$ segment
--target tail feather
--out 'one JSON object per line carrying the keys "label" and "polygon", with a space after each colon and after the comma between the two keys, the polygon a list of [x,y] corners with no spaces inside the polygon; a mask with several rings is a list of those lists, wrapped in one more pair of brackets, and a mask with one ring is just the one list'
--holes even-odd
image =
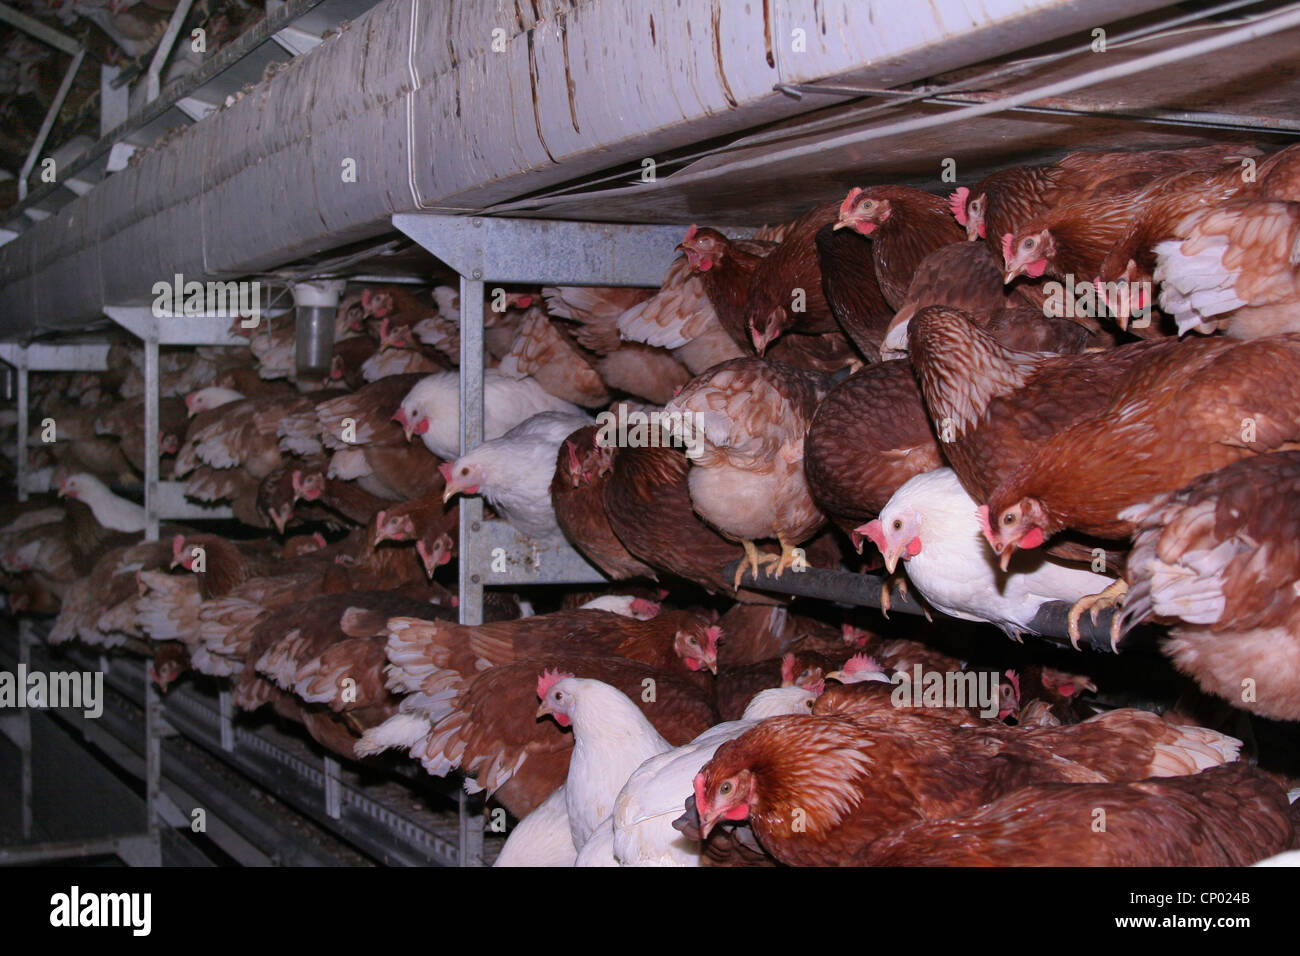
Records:
{"label": "tail feather", "polygon": [[428,736],[431,728],[430,721],[416,714],[408,713],[398,713],[376,727],[367,729],[355,746],[355,752],[358,757],[366,757],[391,749],[403,749],[414,752]]}
{"label": "tail feather", "polygon": [[255,663],[255,670],[272,680],[279,687],[286,690],[293,688],[299,665],[299,660],[306,651],[308,640],[300,629],[295,628],[287,633],[261,656]]}
{"label": "tail feather", "polygon": [[1163,741],[1154,745],[1154,754],[1150,766],[1151,776],[1184,776],[1198,773],[1203,770],[1239,759],[1242,743],[1239,739],[1202,727],[1186,725],[1176,725],[1177,736],[1172,740]]}

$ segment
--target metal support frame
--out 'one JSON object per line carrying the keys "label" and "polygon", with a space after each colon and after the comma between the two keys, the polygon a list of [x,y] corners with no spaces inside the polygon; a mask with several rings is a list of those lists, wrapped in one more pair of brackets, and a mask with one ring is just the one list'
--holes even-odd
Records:
{"label": "metal support frame", "polygon": [[100,137],[127,121],[129,114],[129,97],[130,91],[128,85],[115,83],[121,72],[121,67],[105,65],[100,66]]}
{"label": "metal support frame", "polygon": [[29,430],[29,372],[34,371],[103,371],[107,369],[108,344],[81,344],[69,345],[0,343],[0,359],[14,367],[17,381],[17,410],[15,476],[18,501],[26,501],[29,495],[27,442]]}
{"label": "metal support frame", "polygon": [[25,32],[39,40],[69,55],[75,55],[81,47],[76,41],[42,22],[21,12],[6,4],[0,2],[0,22],[5,22]]}
{"label": "metal support frame", "polygon": [[323,758],[323,788],[325,812],[331,819],[340,820],[342,813],[342,802],[341,769],[338,760],[327,754]]}
{"label": "metal support frame", "polygon": [[[150,306],[106,306],[103,311],[108,317],[142,341],[145,353],[145,435],[156,435],[158,431],[158,351],[160,346],[214,346],[247,347],[247,340],[230,333],[231,316],[210,314],[177,316],[157,316]],[[213,506],[186,500],[183,482],[160,482],[159,477],[159,455],[156,443],[146,442],[145,455],[144,507],[146,511],[147,535],[156,539],[158,522],[168,520],[230,519],[234,516],[229,506]]]}
{"label": "metal support frame", "polygon": [[190,11],[193,0],[180,0],[170,18],[164,33],[156,48],[146,75],[146,103],[151,103],[158,98],[160,91],[160,78],[162,70],[169,58],[178,35]]}
{"label": "metal support frame", "polygon": [[[484,348],[482,315],[486,282],[561,285],[657,287],[672,260],[682,227],[480,217],[462,217],[410,212],[393,216],[394,226],[455,270],[460,275],[460,453],[465,454],[484,441]],[[484,522],[482,498],[466,496],[460,503],[459,552],[459,619],[462,624],[482,623],[484,587],[494,585],[543,584],[587,584],[608,579],[567,544],[540,550],[503,522]],[[481,865],[483,834],[481,801],[462,792],[460,799],[460,851],[462,865]],[[494,550],[504,550],[506,572],[492,571]]]}
{"label": "metal support frame", "polygon": [[19,201],[24,200],[28,192],[28,179],[67,96],[85,55],[85,50],[80,48],[76,52],[51,103],[20,171],[18,182]]}
{"label": "metal support frame", "polygon": [[[167,809],[161,790],[161,743],[169,731],[162,714],[162,698],[148,676],[145,662],[145,740],[144,744],[146,807],[145,833],[101,840],[27,847],[14,851],[4,851],[4,862],[29,862],[111,853],[135,865],[161,865],[161,828]],[[247,343],[230,337],[225,325],[216,334],[210,317],[187,317],[161,323],[149,308],[109,308],[105,313],[142,339],[144,350],[144,435],[157,435],[159,418],[159,344],[201,344],[242,345]],[[65,345],[0,343],[0,358],[16,367],[18,382],[18,449],[17,476],[20,501],[26,499],[26,441],[29,425],[29,371],[70,371],[107,370],[108,344]],[[144,488],[147,539],[156,540],[160,529],[159,456],[156,442],[146,441]],[[30,725],[23,765],[23,834],[30,834]],[[196,505],[192,510],[209,514],[230,509],[199,509]],[[27,620],[20,624],[20,636],[26,634]],[[24,655],[31,643],[19,644]]]}
{"label": "metal support frame", "polygon": [[16,496],[18,501],[23,502],[28,500],[27,477],[29,459],[27,448],[29,421],[29,383],[27,359],[27,350],[21,346],[6,344],[0,346],[0,356],[14,368],[16,377],[16,398],[17,414],[15,444],[15,470]]}
{"label": "metal support frame", "polygon": [[[31,713],[29,708],[24,707],[0,717],[0,726],[5,734],[20,751],[20,825],[22,838],[29,841],[33,835],[33,778]],[[27,666],[31,664],[31,647],[35,641],[32,621],[28,618],[20,618],[18,624],[18,641],[17,664]]]}
{"label": "metal support frame", "polygon": [[219,715],[218,722],[220,748],[229,753],[234,751],[235,743],[235,736],[233,722],[234,713],[233,694],[229,687],[223,685],[218,692],[218,701]]}

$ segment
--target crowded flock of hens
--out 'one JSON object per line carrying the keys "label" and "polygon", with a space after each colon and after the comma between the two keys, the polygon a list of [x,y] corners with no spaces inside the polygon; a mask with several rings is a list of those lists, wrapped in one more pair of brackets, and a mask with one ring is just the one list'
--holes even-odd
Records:
{"label": "crowded flock of hens", "polygon": [[[1250,864],[1296,847],[1300,834],[1293,749],[1273,747],[1300,715],[1300,153],[1221,145],[1158,151],[1073,153],[1050,165],[1002,169],[945,197],[902,186],[872,185],[744,239],[692,224],[660,289],[490,288],[486,309],[486,443],[459,456],[459,299],[451,287],[350,286],[336,314],[333,366],[322,380],[296,374],[292,314],[262,319],[243,347],[165,351],[159,434],[143,435],[141,356],[126,340],[113,345],[108,373],[35,376],[27,454],[51,492],[4,508],[0,555],[12,613],[56,615],[50,639],[149,655],[155,681],[228,681],[238,708],[299,724],[334,755],[379,766],[415,759],[432,776],[456,774],[512,818],[498,865]],[[487,568],[486,624],[456,623],[457,497],[479,494],[542,561],[565,539],[611,579],[605,587],[493,589]],[[159,541],[145,541],[138,492],[146,442],[158,442],[164,479],[182,482],[190,499],[230,505],[238,521],[203,529],[164,523]],[[885,610],[903,589],[932,613],[905,616],[781,596],[779,579],[821,569],[881,573]],[[1054,601],[1070,606],[1069,632],[1108,627],[1117,656],[1029,639]],[[651,422],[610,434],[609,410],[621,422]]]}

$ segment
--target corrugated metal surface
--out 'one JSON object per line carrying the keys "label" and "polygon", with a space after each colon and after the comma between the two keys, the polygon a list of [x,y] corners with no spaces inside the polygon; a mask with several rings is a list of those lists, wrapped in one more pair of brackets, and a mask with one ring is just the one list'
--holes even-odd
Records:
{"label": "corrugated metal surface", "polygon": [[[388,230],[390,213],[423,208],[451,211],[477,209],[663,151],[805,112],[822,104],[772,93],[773,83],[822,79],[892,85],[992,57],[1121,16],[1165,5],[1161,0],[935,2],[926,4],[750,0],[540,0],[510,4],[388,0],[238,102],[204,120],[0,249],[0,336],[16,337],[37,329],[73,329],[96,317],[103,305],[146,302],[151,283],[180,272],[191,278],[248,273]],[[354,158],[359,181],[342,182],[342,162]],[[493,52],[494,29],[505,31],[505,52]],[[795,29],[805,31],[806,52],[795,52]]]}

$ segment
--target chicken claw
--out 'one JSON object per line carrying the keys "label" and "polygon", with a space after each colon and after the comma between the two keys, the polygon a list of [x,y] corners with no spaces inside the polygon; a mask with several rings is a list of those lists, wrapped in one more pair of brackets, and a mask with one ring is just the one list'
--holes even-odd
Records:
{"label": "chicken claw", "polygon": [[802,560],[802,555],[797,545],[789,543],[778,536],[782,551],[779,557],[765,556],[765,563],[774,563],[774,568],[768,573],[774,578],[779,578],[786,569],[794,567],[796,563]]}
{"label": "chicken claw", "polygon": [[908,579],[901,573],[895,573],[883,579],[881,583],[881,599],[880,608],[883,616],[887,619],[892,606],[892,595],[895,590],[898,595],[907,600],[912,601],[920,605],[926,620],[932,622],[928,608],[918,599],[911,596]]}
{"label": "chicken claw", "polygon": [[738,564],[733,584],[733,590],[739,589],[747,567],[753,579],[757,580],[760,566],[770,561],[773,556],[765,554],[760,557],[760,553],[753,541],[742,539],[741,543],[745,551],[746,557]]}
{"label": "chicken claw", "polygon": [[[1121,577],[1098,594],[1086,596],[1078,600],[1070,609],[1067,630],[1073,648],[1079,651],[1079,621],[1085,611],[1089,612],[1092,622],[1097,624],[1099,612],[1107,608],[1116,610],[1122,605],[1128,590],[1127,582]],[[1117,652],[1121,635],[1120,631],[1121,623],[1119,614],[1113,614],[1110,625],[1110,634],[1112,651]]]}

